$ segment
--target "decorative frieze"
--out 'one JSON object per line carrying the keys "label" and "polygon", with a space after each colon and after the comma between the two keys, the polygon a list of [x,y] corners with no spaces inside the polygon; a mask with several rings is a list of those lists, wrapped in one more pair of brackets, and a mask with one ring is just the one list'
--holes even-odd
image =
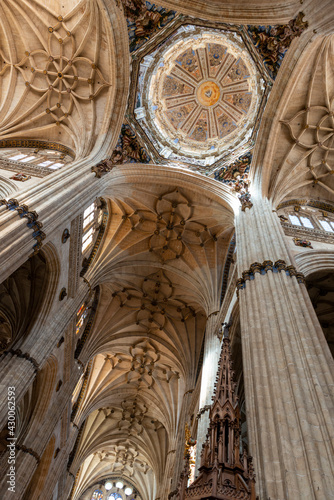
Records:
{"label": "decorative frieze", "polygon": [[327,212],[334,213],[334,205],[324,202],[318,200],[306,199],[302,199],[298,198],[300,199],[293,199],[280,203],[276,208],[277,211],[283,208],[290,206],[299,207],[304,206],[308,206],[322,210]]}
{"label": "decorative frieze", "polygon": [[13,355],[17,356],[19,358],[25,359],[29,361],[33,366],[35,371],[35,373],[37,373],[39,369],[39,366],[36,360],[29,355],[28,353],[22,353],[22,351],[18,349],[17,350],[11,349],[8,352]]}
{"label": "decorative frieze", "polygon": [[19,162],[10,160],[6,158],[0,157],[0,169],[16,172],[19,170],[22,175],[31,175],[38,178],[42,178],[52,173],[52,171],[46,167],[41,167],[37,165],[33,164],[33,165],[26,164]]}

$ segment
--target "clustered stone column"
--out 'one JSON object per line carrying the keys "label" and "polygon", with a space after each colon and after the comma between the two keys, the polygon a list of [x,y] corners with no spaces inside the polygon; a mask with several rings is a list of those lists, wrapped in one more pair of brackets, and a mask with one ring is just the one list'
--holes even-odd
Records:
{"label": "clustered stone column", "polygon": [[253,207],[240,212],[236,217],[236,230],[238,257],[240,313],[247,415],[250,449],[255,461],[256,486],[260,500],[313,499],[323,500],[333,498],[334,486],[334,425],[333,418],[334,362],[300,274],[294,268],[278,218],[273,212],[270,201],[255,197],[252,198]]}
{"label": "clustered stone column", "polygon": [[201,388],[199,406],[197,437],[197,445],[196,462],[195,466],[196,470],[195,476],[200,465],[200,458],[202,447],[202,445],[205,441],[208,430],[209,422],[209,412],[212,402],[212,397],[217,374],[217,370],[220,353],[220,341],[217,335],[217,315],[211,315],[208,319],[206,327],[201,382]]}
{"label": "clustered stone column", "polygon": [[189,413],[189,409],[192,397],[192,390],[190,390],[185,393],[183,397],[178,429],[177,435],[176,435],[174,440],[170,444],[170,452],[167,457],[163,483],[158,490],[159,494],[158,496],[163,500],[168,499],[168,494],[176,490],[182,470],[184,466],[185,438],[185,427]]}

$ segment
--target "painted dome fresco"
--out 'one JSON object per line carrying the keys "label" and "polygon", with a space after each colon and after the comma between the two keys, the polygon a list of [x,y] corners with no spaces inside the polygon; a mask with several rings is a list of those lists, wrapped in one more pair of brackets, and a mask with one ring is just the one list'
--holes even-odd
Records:
{"label": "painted dome fresco", "polygon": [[202,29],[194,26],[189,26],[179,30],[165,43],[143,59],[140,68],[136,109],[135,114],[145,132],[149,136],[161,156],[200,165],[211,165],[228,152],[246,144],[251,136],[263,93],[263,81],[251,56],[245,48],[243,40],[236,33]]}

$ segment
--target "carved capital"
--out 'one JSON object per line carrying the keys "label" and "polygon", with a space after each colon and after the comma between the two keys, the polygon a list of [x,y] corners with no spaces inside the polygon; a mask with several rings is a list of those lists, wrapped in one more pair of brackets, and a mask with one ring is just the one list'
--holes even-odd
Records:
{"label": "carved capital", "polygon": [[278,260],[274,263],[270,260],[265,260],[262,264],[258,262],[253,263],[248,270],[242,272],[242,277],[238,279],[236,283],[237,293],[238,294],[240,289],[244,289],[246,285],[246,281],[250,280],[252,275],[254,278],[256,273],[262,274],[266,274],[269,270],[275,273],[280,272],[284,270],[288,276],[292,277],[295,276],[299,284],[305,284],[305,276],[301,273],[297,272],[296,268],[292,265],[287,266],[284,260]]}

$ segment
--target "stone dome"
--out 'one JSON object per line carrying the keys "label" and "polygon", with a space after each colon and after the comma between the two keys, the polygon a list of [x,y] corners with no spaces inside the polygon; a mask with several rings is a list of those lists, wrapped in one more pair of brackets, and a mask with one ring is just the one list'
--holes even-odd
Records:
{"label": "stone dome", "polygon": [[261,81],[254,62],[243,44],[243,40],[236,33],[212,31],[205,32],[193,27],[194,31],[189,30],[175,35],[168,43],[158,49],[144,61],[145,71],[143,93],[140,97],[145,116],[144,121],[147,127],[161,146],[160,154],[171,159],[197,158],[201,164],[212,164],[223,154],[246,143],[250,136],[259,106],[261,95]]}

